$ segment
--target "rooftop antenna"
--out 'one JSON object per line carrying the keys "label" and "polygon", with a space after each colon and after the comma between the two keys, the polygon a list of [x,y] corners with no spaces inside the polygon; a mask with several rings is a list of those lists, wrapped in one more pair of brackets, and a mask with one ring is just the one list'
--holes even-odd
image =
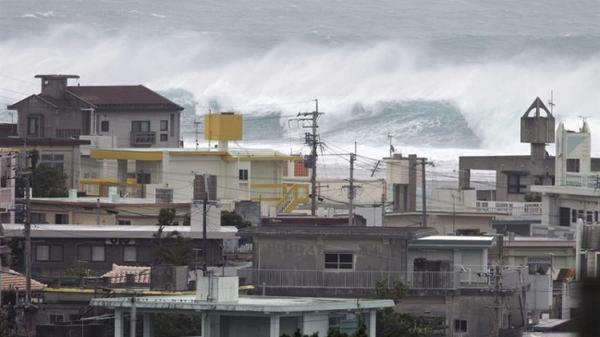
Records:
{"label": "rooftop antenna", "polygon": [[550,110],[551,114],[555,114],[553,113],[553,109],[555,105],[553,97],[553,90],[551,90],[550,101],[549,99],[548,103],[550,107]]}
{"label": "rooftop antenna", "polygon": [[389,154],[390,158],[392,157],[394,152],[395,152],[395,149],[392,144],[393,136],[392,137],[391,133],[388,133],[387,137],[389,141]]}

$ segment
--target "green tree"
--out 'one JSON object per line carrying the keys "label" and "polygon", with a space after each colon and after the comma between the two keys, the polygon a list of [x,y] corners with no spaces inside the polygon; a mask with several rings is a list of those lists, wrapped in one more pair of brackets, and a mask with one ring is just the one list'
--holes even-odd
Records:
{"label": "green tree", "polygon": [[64,197],[68,195],[68,191],[66,181],[67,176],[59,169],[43,163],[31,168],[31,175],[18,175],[16,182],[16,194],[19,198],[25,196],[26,179],[30,178],[30,185],[32,189],[33,197]]}
{"label": "green tree", "polygon": [[[431,337],[437,335],[437,333],[444,331],[445,327],[442,319],[438,318],[424,317],[417,317],[404,313],[395,312],[391,307],[377,313],[377,337]],[[407,288],[402,282],[394,282],[390,284],[386,281],[376,283],[376,296],[379,298],[393,299],[396,304],[406,295]]]}
{"label": "green tree", "polygon": [[201,319],[198,315],[180,314],[153,314],[152,318],[154,335],[158,337],[168,337],[191,336],[198,336],[202,333],[201,328]]}
{"label": "green tree", "polygon": [[243,220],[245,219],[234,211],[231,212],[227,211],[222,211],[221,214],[221,225],[224,226],[234,226],[238,229],[239,229],[251,226],[251,224],[249,221]]}
{"label": "green tree", "polygon": [[172,226],[175,218],[175,209],[164,208],[159,211],[158,220],[158,227],[157,232],[153,235],[154,239],[155,247],[153,259],[155,264],[188,265],[190,262],[190,258],[189,239],[181,236],[178,231],[173,231],[167,234],[164,231],[165,226]]}

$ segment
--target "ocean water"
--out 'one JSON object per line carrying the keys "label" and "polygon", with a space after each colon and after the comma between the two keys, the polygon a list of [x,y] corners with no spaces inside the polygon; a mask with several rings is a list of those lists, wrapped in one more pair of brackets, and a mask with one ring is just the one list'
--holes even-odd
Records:
{"label": "ocean water", "polygon": [[[580,115],[588,118],[596,144],[600,137],[600,1],[592,0],[493,1],[489,0],[317,1],[239,1],[90,0],[0,0],[0,104],[4,106],[38,90],[39,83],[32,77],[39,73],[75,73],[81,75],[80,84],[146,84],[185,106],[184,135],[187,146],[195,145],[194,115],[209,111],[236,111],[246,115],[244,146],[273,145],[286,152],[307,151],[302,145],[304,129],[289,117],[313,109],[315,97],[320,100],[322,141],[329,145],[322,152],[349,152],[357,141],[363,160],[361,170],[368,176],[375,159],[388,153],[388,133],[397,151],[426,155],[438,163],[439,169],[452,174],[459,154],[527,153],[527,145],[519,143],[519,117],[537,95],[547,101],[553,90],[557,119],[575,127]],[[11,120],[7,112],[0,108],[1,120]],[[334,160],[335,156],[323,156],[323,161]]]}

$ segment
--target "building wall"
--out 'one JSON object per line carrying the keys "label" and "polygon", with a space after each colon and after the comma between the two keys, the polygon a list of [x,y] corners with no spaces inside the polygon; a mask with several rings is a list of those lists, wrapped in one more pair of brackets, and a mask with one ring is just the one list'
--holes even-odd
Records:
{"label": "building wall", "polygon": [[18,110],[18,133],[20,137],[27,137],[27,117],[33,115],[38,115],[43,116],[43,134],[39,137],[48,138],[56,138],[56,129],[73,129],[82,130],[82,115],[79,106],[72,102],[68,102],[69,106],[64,109],[57,109],[35,97],[32,98],[21,103]]}
{"label": "building wall", "polygon": [[504,258],[505,264],[513,266],[527,265],[528,261],[528,258],[543,257],[547,257],[551,256],[551,260],[553,265],[553,269],[557,271],[562,268],[575,268],[575,247],[563,247],[550,245],[535,247],[516,247],[504,246]]}
{"label": "building wall", "polygon": [[[136,239],[129,242],[128,245],[136,245],[137,249],[138,261],[132,261],[128,262],[123,260],[123,247],[126,245],[121,241],[115,244],[106,239],[80,238],[49,239],[34,238],[32,242],[33,261],[32,268],[32,272],[37,278],[44,277],[63,277],[68,270],[74,267],[83,267],[89,269],[93,275],[97,276],[109,271],[112,269],[112,264],[129,265],[151,265],[153,254],[156,248],[155,243],[153,239]],[[79,260],[78,249],[80,245],[99,245],[105,247],[105,260],[100,262],[86,262]],[[39,245],[58,245],[63,247],[63,259],[59,261],[40,261],[36,259],[36,250]],[[209,265],[216,265],[222,262],[222,245],[221,240],[208,240],[208,257]],[[195,239],[190,241],[190,257],[194,260],[196,250],[202,248],[202,241]]]}
{"label": "building wall", "polygon": [[63,173],[67,176],[65,180],[68,189],[77,189],[79,186],[81,156],[78,144],[77,146],[37,146],[31,149],[37,150],[39,154],[39,163],[44,163],[43,156],[48,155],[52,156],[59,155],[63,155]]}
{"label": "building wall", "polygon": [[[429,213],[427,223],[428,226],[436,229],[440,235],[447,235],[452,234],[456,231],[461,230],[478,230],[482,233],[491,233],[491,221],[493,216],[483,214],[481,215],[466,215],[457,213],[454,218],[452,214],[443,213],[443,214]],[[422,219],[421,214],[417,213],[408,213],[406,214],[386,214],[384,221],[384,226],[395,227],[409,227],[421,225]]]}
{"label": "building wall", "polygon": [[[99,121],[98,126],[98,135],[107,136],[116,136],[117,141],[116,148],[125,148],[132,147],[131,142],[132,121],[150,121],[150,131],[156,132],[156,143],[151,147],[164,148],[175,148],[179,147],[179,142],[181,138],[180,131],[180,112],[174,111],[106,111],[98,110],[97,113]],[[102,121],[109,121],[109,132],[100,132],[100,126]],[[162,119],[168,121],[169,131],[160,131],[160,124]],[[167,134],[168,141],[160,141],[160,134]],[[171,125],[171,114],[173,114],[173,120],[176,125]],[[171,128],[174,128],[173,133],[171,133]]]}
{"label": "building wall", "polygon": [[350,239],[340,238],[320,238],[308,237],[304,238],[296,237],[291,238],[279,237],[275,238],[265,237],[254,237],[254,265],[262,269],[276,269],[323,270],[325,253],[334,252],[354,254],[354,271],[383,271],[387,270],[396,271],[405,270],[406,262],[406,241],[397,239],[373,239],[365,238],[361,239],[355,238]]}

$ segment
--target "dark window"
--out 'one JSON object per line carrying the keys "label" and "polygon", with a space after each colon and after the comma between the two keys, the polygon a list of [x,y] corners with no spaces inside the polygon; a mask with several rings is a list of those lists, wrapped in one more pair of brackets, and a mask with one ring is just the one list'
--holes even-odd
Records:
{"label": "dark window", "polygon": [[136,256],[137,262],[151,262],[152,260],[152,251],[150,247],[137,247],[136,252]]}
{"label": "dark window", "polygon": [[160,123],[160,131],[167,131],[169,130],[168,127],[169,122],[166,120],[161,120]]}
{"label": "dark window", "polygon": [[105,261],[105,247],[102,245],[83,245],[78,247],[78,258],[77,256],[78,261],[87,262],[101,262]]}
{"label": "dark window", "polygon": [[45,213],[41,213],[31,212],[30,215],[31,219],[30,220],[31,223],[36,224],[40,224],[47,223],[46,220],[46,215]]}
{"label": "dark window", "polygon": [[62,214],[58,213],[60,214],[55,214],[55,219],[54,223],[57,224],[69,224],[69,218],[68,214]]}
{"label": "dark window", "polygon": [[63,322],[64,322],[64,315],[60,314],[49,314],[49,323],[52,324]]}
{"label": "dark window", "polygon": [[577,213],[577,218],[580,219],[584,220],[585,218],[584,210],[578,210]]}
{"label": "dark window", "polygon": [[168,135],[166,134],[160,134],[160,141],[168,141]]}
{"label": "dark window", "polygon": [[353,253],[325,253],[325,269],[353,269],[354,266],[353,261]]}
{"label": "dark window", "polygon": [[42,136],[41,133],[41,117],[39,116],[28,116],[27,119],[27,135],[30,136]]}
{"label": "dark window", "polygon": [[132,121],[132,132],[150,132],[150,121]]}
{"label": "dark window", "polygon": [[467,332],[467,320],[454,319],[454,332]]}
{"label": "dark window", "polygon": [[151,174],[149,173],[137,173],[137,183],[140,184],[150,184],[151,182]]}
{"label": "dark window", "polygon": [[561,226],[565,226],[569,227],[571,222],[571,218],[570,220],[571,215],[571,211],[569,208],[561,207],[559,211],[559,225]]}
{"label": "dark window", "polygon": [[566,163],[567,165],[567,172],[573,172],[577,173],[580,172],[580,160],[578,159],[567,159]]}
{"label": "dark window", "polygon": [[109,132],[109,121],[103,121],[101,122],[100,131],[103,132]]}
{"label": "dark window", "polygon": [[36,246],[36,261],[46,261],[59,262],[63,261],[63,245],[47,245],[41,244]]}
{"label": "dark window", "polygon": [[123,261],[126,262],[137,262],[137,251],[136,246],[124,246],[123,249]]}
{"label": "dark window", "polygon": [[526,191],[526,185],[523,185],[521,181],[523,177],[519,175],[508,175],[507,179],[508,185],[507,183],[508,190],[507,188],[508,193],[525,193]]}
{"label": "dark window", "polygon": [[591,211],[587,211],[586,214],[586,222],[589,224],[593,223],[593,212]]}
{"label": "dark window", "polygon": [[131,221],[129,220],[118,220],[118,225],[125,225],[129,226],[131,225]]}
{"label": "dark window", "polygon": [[572,209],[571,212],[571,221],[572,223],[576,223],[577,221],[577,211],[576,209]]}
{"label": "dark window", "polygon": [[596,211],[594,213],[594,222],[595,222],[597,223],[599,219],[599,213],[600,212]]}
{"label": "dark window", "polygon": [[239,180],[242,181],[247,181],[248,179],[248,169],[239,169]]}

